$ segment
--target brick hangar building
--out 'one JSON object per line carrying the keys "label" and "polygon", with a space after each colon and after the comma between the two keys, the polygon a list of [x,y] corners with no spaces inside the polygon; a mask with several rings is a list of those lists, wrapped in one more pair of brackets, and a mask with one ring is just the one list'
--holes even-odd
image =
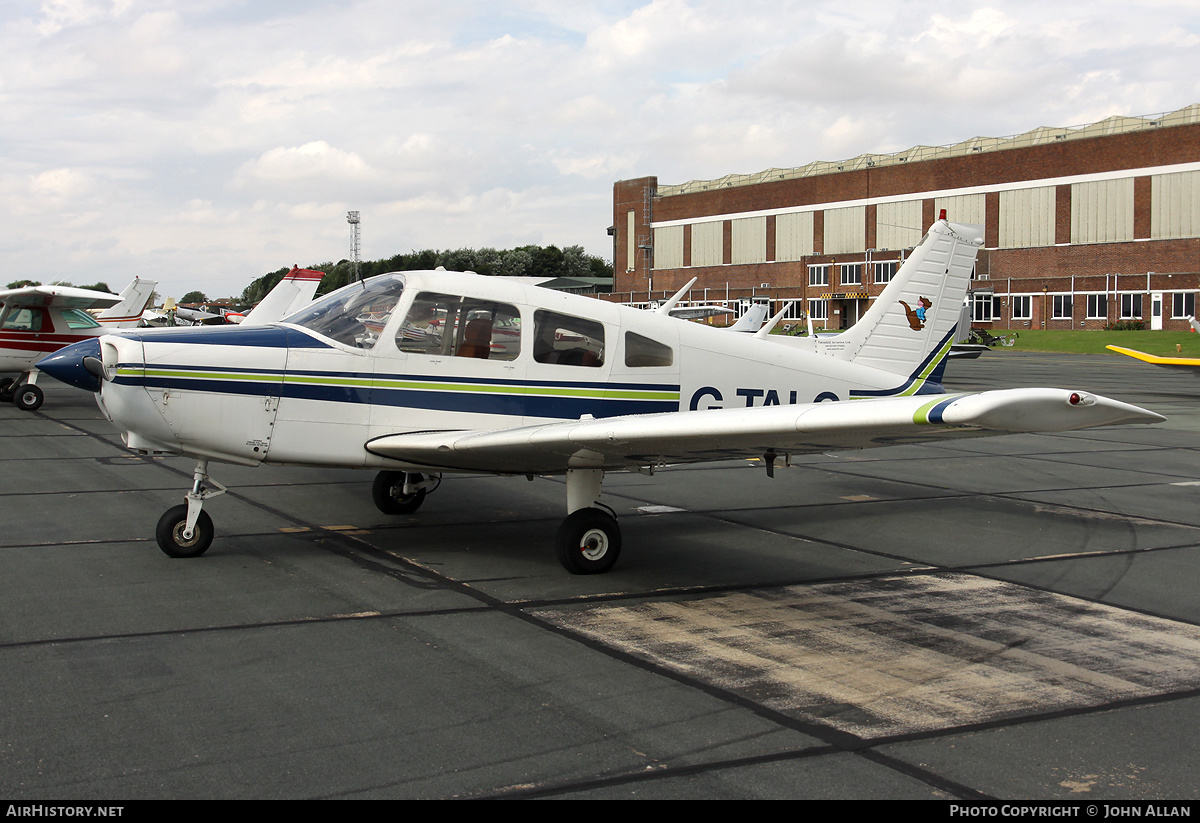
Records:
{"label": "brick hangar building", "polygon": [[981,224],[986,228],[970,296],[974,325],[999,330],[1098,328],[1123,320],[1143,320],[1146,328],[1187,329],[1200,287],[1200,105],[1153,117],[1114,117],[1082,127],[1037,129],[1011,138],[977,138],[946,147],[919,146],[900,152],[660,187],[655,176],[621,181],[614,184],[614,275],[612,300],[637,303],[668,297],[694,276],[700,278],[689,294],[691,301],[745,307],[754,296],[793,301],[811,313],[817,327],[846,328],[858,319],[943,208],[951,221]]}

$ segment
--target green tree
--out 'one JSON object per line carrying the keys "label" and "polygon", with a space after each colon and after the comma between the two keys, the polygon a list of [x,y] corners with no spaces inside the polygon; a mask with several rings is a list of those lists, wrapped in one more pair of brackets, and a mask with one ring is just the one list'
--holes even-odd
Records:
{"label": "green tree", "polygon": [[[391,272],[435,270],[438,266],[455,271],[472,271],[484,275],[563,277],[612,277],[612,267],[605,260],[588,254],[578,245],[565,247],[528,245],[509,250],[498,250],[494,248],[442,250],[416,250],[373,261],[360,261],[359,269],[363,278]],[[306,266],[326,273],[319,287],[320,294],[326,294],[354,281],[354,267],[351,261],[344,259],[336,263],[328,262]],[[241,302],[251,306],[265,297],[291,268],[286,267],[267,274],[253,281],[242,293]]]}
{"label": "green tree", "polygon": [[207,302],[207,299],[203,292],[196,290],[198,291],[192,291],[184,295],[179,302],[182,304],[195,304]]}
{"label": "green tree", "polygon": [[31,286],[38,286],[42,285],[39,281],[27,280],[20,280],[9,283],[6,288],[11,289],[25,288]]}

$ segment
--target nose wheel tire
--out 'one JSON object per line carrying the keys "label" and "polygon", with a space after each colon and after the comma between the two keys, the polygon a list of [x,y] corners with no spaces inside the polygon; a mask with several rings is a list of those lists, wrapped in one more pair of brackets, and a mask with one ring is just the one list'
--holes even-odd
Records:
{"label": "nose wheel tire", "polygon": [[191,539],[184,539],[183,534],[186,525],[188,505],[182,504],[171,508],[160,518],[156,531],[157,542],[161,550],[169,556],[177,558],[199,557],[210,547],[214,534],[214,529],[210,516],[202,510],[197,520]]}
{"label": "nose wheel tire", "polygon": [[14,404],[19,408],[26,411],[35,411],[41,406],[44,400],[44,393],[38,386],[30,384],[26,384],[17,389],[13,398]]}
{"label": "nose wheel tire", "polygon": [[378,510],[387,515],[397,515],[412,514],[420,508],[427,493],[423,488],[407,495],[402,492],[407,473],[394,471],[380,471],[373,482],[372,498]]}
{"label": "nose wheel tire", "polygon": [[594,508],[585,508],[573,512],[562,523],[557,533],[556,550],[559,561],[571,574],[593,574],[606,572],[617,562],[621,547],[621,533],[616,519],[604,511]]}
{"label": "nose wheel tire", "polygon": [[0,401],[7,402],[11,402],[14,398],[17,387],[17,383],[11,378],[0,379]]}

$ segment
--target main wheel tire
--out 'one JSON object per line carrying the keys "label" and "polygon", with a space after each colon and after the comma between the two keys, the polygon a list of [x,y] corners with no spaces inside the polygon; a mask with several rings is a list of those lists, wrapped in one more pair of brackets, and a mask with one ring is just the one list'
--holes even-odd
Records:
{"label": "main wheel tire", "polygon": [[186,540],[181,536],[186,525],[188,505],[180,504],[166,511],[159,521],[156,530],[156,539],[161,550],[169,556],[177,558],[197,557],[205,553],[211,544],[214,536],[214,529],[210,516],[201,510],[190,540]]}
{"label": "main wheel tire", "polygon": [[14,398],[17,387],[17,383],[11,378],[0,379],[0,401],[5,402],[11,402]]}
{"label": "main wheel tire", "polygon": [[407,495],[403,494],[406,472],[382,471],[377,474],[372,487],[372,499],[379,511],[388,515],[397,515],[412,514],[420,508],[427,492],[423,489]]}
{"label": "main wheel tire", "polygon": [[559,561],[571,574],[593,574],[606,572],[617,562],[621,548],[621,534],[617,520],[606,512],[596,508],[588,508],[574,511],[561,524],[556,537],[556,550]]}
{"label": "main wheel tire", "polygon": [[17,388],[13,401],[16,406],[23,410],[32,412],[38,409],[44,401],[44,394],[41,388],[36,385],[30,384],[26,384]]}

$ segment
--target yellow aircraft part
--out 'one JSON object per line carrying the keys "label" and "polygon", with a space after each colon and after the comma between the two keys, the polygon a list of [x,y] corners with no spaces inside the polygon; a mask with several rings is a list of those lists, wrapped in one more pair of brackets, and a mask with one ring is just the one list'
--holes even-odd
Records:
{"label": "yellow aircraft part", "polygon": [[1170,357],[1157,356],[1126,348],[1107,344],[1107,349],[1120,353],[1151,364],[1167,366],[1178,366],[1200,368],[1200,359],[1194,358]]}

